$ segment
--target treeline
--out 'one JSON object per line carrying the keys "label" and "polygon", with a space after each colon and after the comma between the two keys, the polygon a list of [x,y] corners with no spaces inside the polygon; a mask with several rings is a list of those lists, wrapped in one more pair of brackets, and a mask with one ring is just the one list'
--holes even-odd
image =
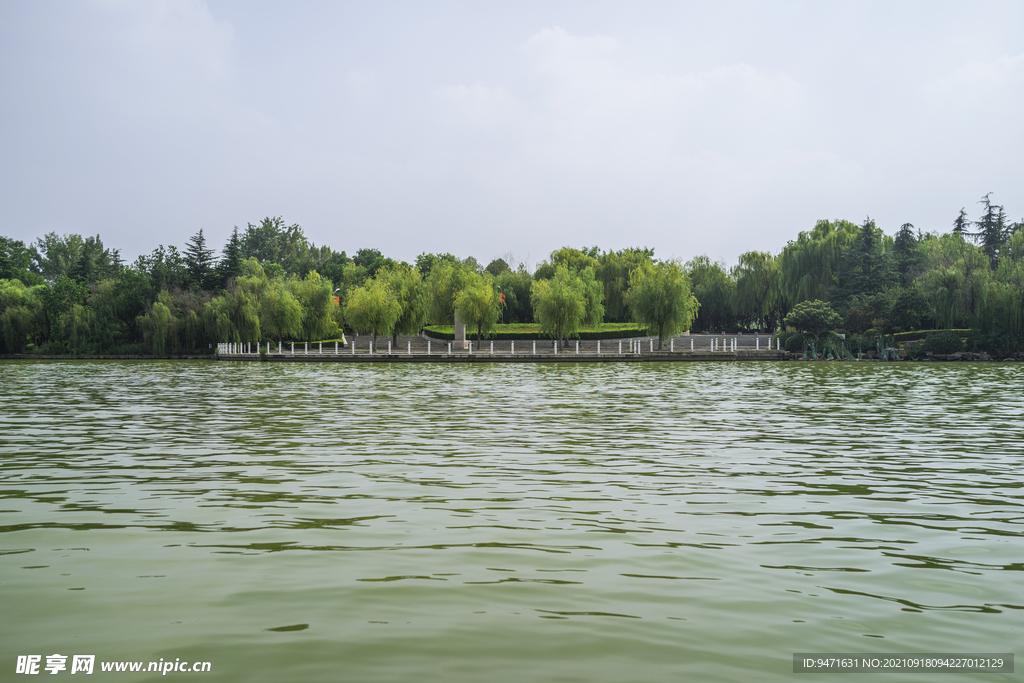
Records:
{"label": "treeline", "polygon": [[773,330],[803,322],[809,309],[819,313],[831,328],[868,336],[923,329],[970,328],[978,350],[1004,352],[1024,348],[1024,225],[1007,221],[1005,210],[985,195],[975,220],[963,208],[946,233],[922,232],[907,222],[890,237],[873,222],[820,221],[776,253],[744,252],[732,268],[701,255],[687,262],[656,259],[650,248],[603,251],[596,247],[555,251],[531,273],[524,265],[496,259],[484,266],[472,257],[422,253],[413,264],[393,260],[375,249],[361,249],[352,256],[310,243],[300,227],[272,217],[234,232],[218,254],[199,230],[182,249],[161,246],[128,265],[97,237],[47,234],[30,245],[0,236],[0,353],[95,354],[171,353],[204,350],[217,342],[308,341],[335,338],[345,329],[377,335],[411,334],[429,323],[450,325],[457,315],[477,337],[485,334],[499,322],[539,323],[544,331],[566,341],[585,325],[637,321],[662,338],[683,330],[708,331]]}

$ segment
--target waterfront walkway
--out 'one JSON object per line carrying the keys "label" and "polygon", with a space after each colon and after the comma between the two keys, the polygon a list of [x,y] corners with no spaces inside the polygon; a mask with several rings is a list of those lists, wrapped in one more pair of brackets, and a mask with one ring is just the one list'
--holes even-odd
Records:
{"label": "waterfront walkway", "polygon": [[457,343],[420,336],[400,336],[395,340],[379,336],[375,345],[372,336],[357,336],[350,338],[348,347],[330,342],[322,344],[291,343],[263,345],[262,354],[255,344],[218,344],[218,359],[233,361],[306,362],[596,362],[736,361],[745,360],[781,360],[785,353],[769,347],[768,335],[691,335],[678,336],[664,342],[660,351],[656,338],[647,337],[601,340],[571,340],[564,349],[551,340],[484,340],[479,344],[474,340],[467,340],[467,348],[460,348]]}

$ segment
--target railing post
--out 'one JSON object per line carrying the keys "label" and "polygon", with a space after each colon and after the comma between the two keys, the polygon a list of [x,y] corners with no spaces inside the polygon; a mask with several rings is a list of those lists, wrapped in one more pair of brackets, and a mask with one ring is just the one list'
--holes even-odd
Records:
{"label": "railing post", "polygon": [[407,355],[411,355],[411,340],[408,340],[407,343]]}
{"label": "railing post", "polygon": [[388,341],[388,355],[391,355],[392,351],[392,343],[390,339]]}
{"label": "railing post", "polygon": [[373,343],[371,340],[369,343],[368,341],[369,350],[369,354],[372,355],[373,353]]}
{"label": "railing post", "polygon": [[558,340],[555,340],[553,346],[553,354],[557,356],[558,350]]}
{"label": "railing post", "polygon": [[451,342],[448,342],[447,349],[448,347],[448,353],[450,356],[451,352]]}
{"label": "railing post", "polygon": [[621,339],[618,343],[618,352],[620,356],[622,353],[622,342]]}
{"label": "railing post", "polygon": [[432,341],[428,340],[428,355],[432,354],[431,353],[431,342]]}
{"label": "railing post", "polygon": [[597,355],[599,356],[601,353],[600,347],[601,343],[600,340],[597,340]]}
{"label": "railing post", "polygon": [[515,354],[514,345],[514,340],[512,340],[511,343],[511,355],[513,355]]}
{"label": "railing post", "polygon": [[291,342],[291,355],[294,355],[294,342]]}
{"label": "railing post", "polygon": [[533,343],[533,355],[536,355],[536,340],[534,340]]}
{"label": "railing post", "polygon": [[670,340],[670,352],[674,352],[674,338]]}
{"label": "railing post", "polygon": [[494,349],[494,344],[493,340],[491,341],[490,342],[490,354],[493,355]]}
{"label": "railing post", "polygon": [[576,344],[575,353],[577,355],[579,355],[579,340],[576,340]]}
{"label": "railing post", "polygon": [[322,355],[322,342],[318,342],[318,355]]}
{"label": "railing post", "polygon": [[693,351],[694,349],[694,339],[691,338],[691,346],[690,350]]}
{"label": "railing post", "polygon": [[650,352],[653,353],[653,338],[651,338],[650,341]]}
{"label": "railing post", "polygon": [[356,342],[354,337],[351,347],[351,354],[355,356],[356,348]]}
{"label": "railing post", "polygon": [[304,342],[304,354],[307,355],[308,355],[308,342]]}
{"label": "railing post", "polygon": [[469,341],[468,344],[468,349],[469,355],[472,355],[472,341]]}

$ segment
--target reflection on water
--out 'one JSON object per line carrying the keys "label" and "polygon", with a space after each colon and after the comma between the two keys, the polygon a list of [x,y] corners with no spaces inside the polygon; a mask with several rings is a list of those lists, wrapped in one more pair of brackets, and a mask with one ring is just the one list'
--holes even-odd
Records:
{"label": "reflection on water", "polygon": [[6,362],[0,365],[0,573],[3,667],[23,653],[95,653],[98,660],[209,659],[215,680],[548,681],[782,680],[791,676],[792,652],[1009,652],[1019,649],[1024,604],[1021,467],[1024,454],[1024,369],[1003,364],[766,364],[385,366],[160,362]]}

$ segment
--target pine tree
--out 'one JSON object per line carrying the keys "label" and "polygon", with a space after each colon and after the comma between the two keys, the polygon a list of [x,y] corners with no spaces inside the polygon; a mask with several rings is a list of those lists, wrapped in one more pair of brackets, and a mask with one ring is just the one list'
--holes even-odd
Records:
{"label": "pine tree", "polygon": [[917,267],[920,261],[918,253],[918,239],[913,230],[914,226],[910,223],[904,223],[897,233],[894,242],[894,251],[896,262],[896,267],[900,277],[900,281],[903,286],[908,286],[913,279]]}
{"label": "pine tree", "polygon": [[192,236],[189,241],[184,253],[184,258],[192,284],[200,289],[209,289],[215,267],[213,251],[207,247],[207,243],[201,228],[198,233]]}
{"label": "pine tree", "polygon": [[953,233],[965,237],[969,235],[970,233],[968,229],[971,224],[964,207],[962,207],[958,217],[955,220],[953,226]]}
{"label": "pine tree", "polygon": [[1006,215],[1002,206],[992,204],[990,200],[990,192],[977,202],[984,205],[984,211],[981,217],[975,224],[979,230],[972,234],[995,266],[997,261],[1000,248],[1004,245],[1007,238]]}
{"label": "pine tree", "polygon": [[237,276],[241,271],[242,254],[241,251],[241,238],[237,226],[235,226],[230,239],[223,249],[222,257],[217,269],[219,284],[222,287],[226,286],[228,280]]}

